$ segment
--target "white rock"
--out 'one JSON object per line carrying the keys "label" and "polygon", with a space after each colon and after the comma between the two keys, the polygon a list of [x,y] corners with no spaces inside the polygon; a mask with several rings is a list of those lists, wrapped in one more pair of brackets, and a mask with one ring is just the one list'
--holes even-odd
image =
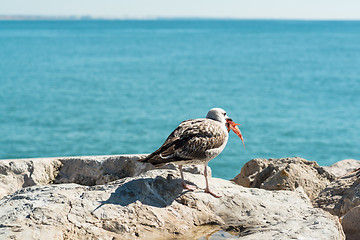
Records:
{"label": "white rock", "polygon": [[314,199],[324,187],[336,178],[327,172],[315,162],[306,160],[301,158],[296,157],[294,158],[268,159],[254,159],[246,163],[241,170],[241,171],[232,181],[236,182],[236,183],[246,187],[253,187],[271,190],[294,190],[301,186],[310,199]]}
{"label": "white rock", "polygon": [[[360,194],[360,170],[352,173],[346,172],[348,173],[344,175],[343,172],[338,173],[345,176],[339,178],[325,187],[314,200],[314,205],[327,211],[337,216],[342,217],[342,225],[347,238],[348,239],[360,239]],[[336,166],[342,166],[340,164]]]}
{"label": "white rock", "polygon": [[350,174],[331,183],[325,188],[322,190],[314,201],[314,205],[328,211],[333,214],[340,217],[347,213],[351,209],[359,205],[360,205],[360,172]]}
{"label": "white rock", "polygon": [[360,205],[358,206],[353,208],[348,211],[342,218],[342,224],[344,231],[346,234],[346,239],[349,240],[359,240],[360,238]]}
{"label": "white rock", "polygon": [[287,191],[269,191],[261,189],[245,188],[229,181],[213,178],[209,178],[211,190],[223,196],[217,199],[208,194],[203,192],[205,185],[204,176],[196,174],[185,173],[185,179],[202,189],[194,192],[183,191],[177,170],[163,170],[157,169],[143,173],[138,176],[124,178],[104,185],[90,186],[83,186],[76,184],[62,184],[43,186],[35,186],[22,189],[0,200],[0,239],[136,239],[166,239],[180,237],[186,239],[195,239],[208,234],[220,228],[237,231],[237,235],[245,239],[345,239],[341,227],[337,218],[322,210],[313,208],[309,200],[300,188],[295,192]]}
{"label": "white rock", "polygon": [[346,159],[337,162],[329,166],[322,167],[325,169],[325,170],[333,174],[338,177],[342,176],[356,169],[360,168],[360,162],[359,160],[351,159]]}
{"label": "white rock", "polygon": [[0,160],[0,198],[10,193],[12,193],[24,187],[48,184],[54,181],[62,164],[61,162],[54,158],[37,158],[39,159],[9,160]]}
{"label": "white rock", "polygon": [[[76,183],[89,186],[102,184],[126,177],[136,176],[151,169],[156,169],[150,164],[139,163],[137,160],[148,155],[145,154],[138,154],[135,155],[92,156],[74,157],[46,158],[22,159],[4,160],[0,160],[0,198],[6,195],[14,192],[25,187],[39,185],[45,185],[53,183]],[[184,166],[183,171],[188,172],[203,174],[204,166],[191,165],[189,166]],[[173,164],[167,164],[161,168],[166,168],[177,169]],[[208,175],[211,176],[211,171],[208,167]]]}

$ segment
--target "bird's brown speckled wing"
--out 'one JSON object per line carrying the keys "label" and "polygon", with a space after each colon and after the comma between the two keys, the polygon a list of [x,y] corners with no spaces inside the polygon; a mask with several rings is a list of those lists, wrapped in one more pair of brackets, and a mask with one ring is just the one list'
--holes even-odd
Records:
{"label": "bird's brown speckled wing", "polygon": [[160,148],[146,158],[140,161],[151,163],[155,165],[165,164],[171,162],[193,160],[202,160],[207,158],[206,151],[218,148],[226,141],[227,134],[221,127],[221,123],[210,119],[195,119],[182,122],[169,136]]}

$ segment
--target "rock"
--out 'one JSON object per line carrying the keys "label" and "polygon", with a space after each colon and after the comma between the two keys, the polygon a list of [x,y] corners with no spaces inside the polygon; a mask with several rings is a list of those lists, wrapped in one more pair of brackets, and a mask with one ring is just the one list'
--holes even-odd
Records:
{"label": "rock", "polygon": [[[76,183],[89,186],[102,184],[126,177],[136,176],[155,167],[150,164],[139,163],[137,160],[146,156],[148,154],[138,154],[136,155],[124,155],[102,156],[69,157],[55,158],[16,159],[12,160],[0,160],[0,198],[6,195],[14,192],[24,187],[39,185],[43,185],[55,183]],[[204,166],[192,165],[184,166],[183,171],[188,172],[203,174]],[[168,164],[161,168],[167,168],[176,169],[176,165]],[[208,173],[211,177],[211,171],[208,167]]]}
{"label": "rock", "polygon": [[346,159],[335,163],[330,166],[327,166],[323,167],[325,170],[333,174],[338,177],[342,176],[356,169],[360,168],[360,162],[359,160],[351,159]]}
{"label": "rock", "polygon": [[321,190],[325,188],[331,181],[335,180],[335,176],[327,172],[315,162],[305,160],[301,158],[296,157],[294,158],[268,159],[254,159],[246,163],[241,170],[241,171],[232,181],[245,187],[260,188],[270,190],[294,190],[300,186],[302,187],[311,200],[315,198]]}
{"label": "rock", "polygon": [[[195,174],[199,174],[204,175],[204,170],[205,166],[203,165],[184,165],[183,168],[183,172],[187,172]],[[167,164],[161,167],[158,168],[160,169],[167,169],[178,170],[178,166],[170,163],[171,164]],[[212,172],[210,167],[208,165],[207,168],[207,175],[211,177],[212,176]]]}
{"label": "rock", "polygon": [[323,209],[331,213],[332,214],[340,217],[347,213],[349,210],[359,205],[360,205],[360,171],[347,175],[342,178],[338,179],[330,184],[320,192],[318,196],[314,201],[314,205]]}
{"label": "rock", "polygon": [[[344,231],[347,236],[360,236],[360,229],[355,223],[360,221],[359,217],[352,213],[352,209],[360,205],[360,171],[349,173],[360,167],[360,161],[354,160],[344,160],[336,163],[328,167],[320,167],[317,163],[308,161],[300,158],[286,158],[281,159],[254,159],[244,165],[239,174],[232,180],[243,186],[260,188],[272,190],[294,190],[301,186],[312,201],[314,206],[324,209],[332,214],[340,217],[349,212],[349,217],[345,218],[345,225],[343,220]],[[344,176],[336,180],[336,176]]]}
{"label": "rock", "polygon": [[321,208],[329,212],[334,215],[338,216],[342,216],[342,225],[347,238],[348,239],[360,239],[360,195],[360,170],[346,175],[329,184],[328,186],[319,193],[318,197],[314,199],[314,206]]}
{"label": "rock", "polygon": [[62,164],[61,162],[56,159],[46,158],[40,158],[38,159],[14,160],[0,160],[0,198],[10,193],[12,193],[24,187],[48,184],[54,181]]}
{"label": "rock", "polygon": [[[78,184],[90,186],[102,184],[126,177],[138,176],[139,174],[156,168],[153,165],[136,161],[147,156],[147,154],[139,154],[137,155],[125,155],[107,156],[85,157],[74,157],[59,159],[62,163],[62,167],[59,169],[59,173],[56,178],[55,183],[78,183]],[[190,172],[198,174],[203,174],[204,166],[200,165],[188,165],[183,168],[183,172]],[[178,169],[174,164],[167,164],[159,168],[162,169]],[[208,172],[211,176],[211,171],[209,167]]]}
{"label": "rock", "polygon": [[204,192],[205,182],[203,176],[197,174],[185,173],[185,179],[202,189],[194,192],[189,192],[182,189],[178,171],[169,169],[156,169],[148,171],[137,176],[123,178],[103,185],[87,186],[71,183],[42,186],[35,186],[24,188],[0,200],[0,239],[166,239],[173,238],[194,239],[208,235],[221,229],[235,233],[245,239],[345,239],[341,227],[337,218],[322,210],[313,208],[308,198],[300,187],[294,191],[269,191],[261,189],[245,188],[230,181],[213,178],[209,179],[211,189],[223,197],[215,198]]}
{"label": "rock", "polygon": [[360,205],[356,207],[355,207],[350,210],[343,216],[341,220],[343,229],[346,234],[346,239],[349,240],[359,240],[360,238]]}
{"label": "rock", "polygon": [[107,156],[85,157],[71,157],[59,159],[62,163],[62,167],[59,169],[59,173],[56,178],[55,183],[77,183],[83,185],[91,186],[95,185],[102,184],[126,177],[132,176],[136,176],[143,172],[147,171],[155,168],[150,164],[144,164],[137,161],[139,159],[147,155],[141,154],[139,155],[129,155]]}

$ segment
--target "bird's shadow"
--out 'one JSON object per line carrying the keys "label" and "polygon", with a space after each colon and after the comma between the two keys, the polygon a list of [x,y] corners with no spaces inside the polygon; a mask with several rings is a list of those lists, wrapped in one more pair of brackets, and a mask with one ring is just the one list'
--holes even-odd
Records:
{"label": "bird's shadow", "polygon": [[183,191],[181,179],[174,179],[173,175],[169,174],[166,178],[159,176],[155,178],[146,178],[136,179],[125,183],[117,188],[106,201],[99,202],[102,203],[91,212],[94,212],[98,209],[106,204],[114,204],[123,206],[127,206],[139,200],[143,204],[161,208],[166,207],[172,204],[172,202],[180,196],[186,193],[188,191]]}

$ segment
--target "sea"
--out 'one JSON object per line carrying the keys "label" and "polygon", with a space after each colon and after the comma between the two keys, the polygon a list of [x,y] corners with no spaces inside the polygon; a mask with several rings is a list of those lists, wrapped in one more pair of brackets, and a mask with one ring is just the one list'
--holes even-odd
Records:
{"label": "sea", "polygon": [[153,20],[0,21],[0,159],[151,153],[159,147],[182,120],[204,118],[211,108],[218,107],[225,109],[230,117],[240,125],[246,148],[234,133],[230,133],[229,141],[224,151],[217,157],[209,162],[214,177],[230,179],[239,173],[245,163],[254,158],[270,158],[301,157],[322,165],[330,165],[340,160],[351,158],[360,160],[360,21],[312,21],[256,20],[169,19]]}

